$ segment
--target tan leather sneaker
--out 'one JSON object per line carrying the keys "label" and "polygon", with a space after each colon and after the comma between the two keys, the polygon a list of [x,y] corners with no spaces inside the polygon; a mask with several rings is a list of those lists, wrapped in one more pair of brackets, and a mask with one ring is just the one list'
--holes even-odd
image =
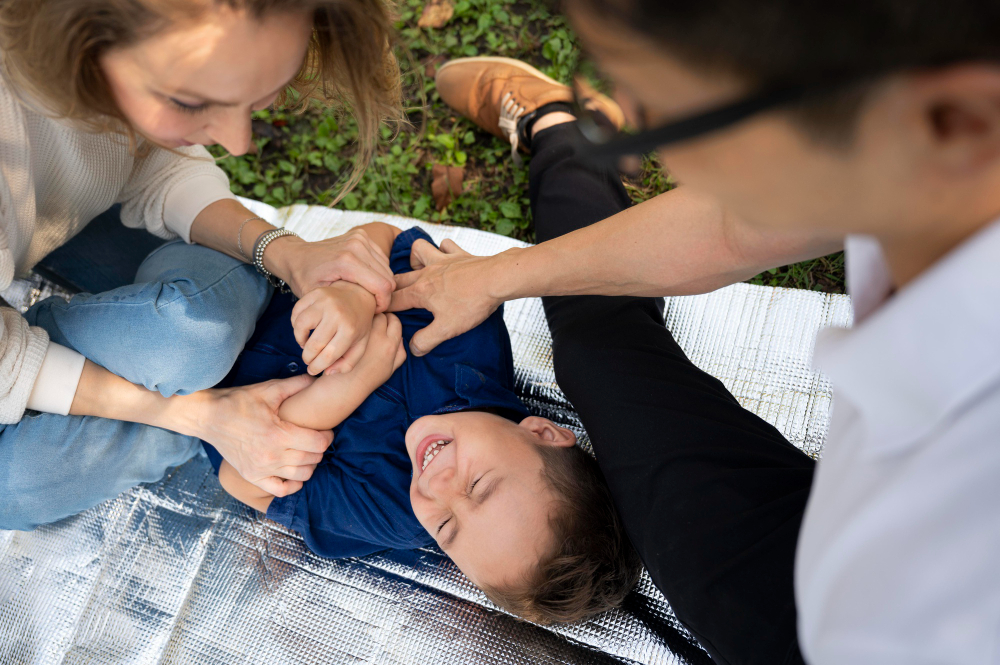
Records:
{"label": "tan leather sneaker", "polygon": [[[572,104],[574,95],[571,88],[547,76],[535,68],[521,61],[502,57],[474,57],[451,60],[438,69],[435,79],[439,95],[449,106],[487,131],[510,142],[513,158],[519,163],[518,149],[530,153],[530,136],[524,132],[526,121],[530,121],[541,107],[555,103]],[[624,114],[614,101],[581,82],[582,101],[588,108],[600,112],[620,129],[624,124]]]}

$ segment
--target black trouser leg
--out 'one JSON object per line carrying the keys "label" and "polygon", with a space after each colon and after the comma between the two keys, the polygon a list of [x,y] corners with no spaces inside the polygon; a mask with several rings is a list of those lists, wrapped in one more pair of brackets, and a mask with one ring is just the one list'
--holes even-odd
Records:
{"label": "black trouser leg", "polygon": [[[770,665],[802,662],[796,641],[793,589],[793,564],[796,541],[813,474],[814,462],[784,439],[776,429],[742,407],[719,381],[693,366],[663,324],[662,298],[575,296],[543,299],[553,337],[556,374],[560,385],[581,416],[630,537],[655,582],[682,621],[720,664],[755,663]],[[607,218],[628,206],[628,198],[616,172],[591,167],[574,158],[571,140],[577,128],[569,123],[544,130],[534,137],[530,184],[532,206],[539,242]]]}

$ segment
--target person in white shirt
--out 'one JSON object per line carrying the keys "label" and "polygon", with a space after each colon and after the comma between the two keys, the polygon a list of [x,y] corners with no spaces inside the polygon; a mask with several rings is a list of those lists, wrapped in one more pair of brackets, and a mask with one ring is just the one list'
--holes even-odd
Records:
{"label": "person in white shirt", "polygon": [[[454,245],[414,248],[416,271],[399,279],[390,310],[427,307],[435,321],[412,339],[411,352],[420,354],[479,322],[505,300],[527,296],[660,296],[700,293],[752,276],[763,269],[847,248],[848,286],[856,312],[854,329],[826,331],[817,344],[816,362],[833,380],[836,398],[832,423],[807,504],[753,449],[752,439],[737,430],[698,458],[703,482],[683,497],[671,494],[691,465],[671,451],[669,407],[654,391],[627,391],[630,380],[648,386],[661,366],[650,344],[619,349],[617,339],[577,331],[587,357],[568,367],[560,358],[573,340],[555,340],[557,379],[591,376],[590,386],[573,383],[569,395],[585,422],[619,421],[591,436],[627,528],[659,588],[717,663],[809,663],[813,665],[924,665],[1000,663],[1000,486],[1000,281],[996,267],[1000,246],[1000,4],[983,0],[813,3],[778,0],[687,3],[659,0],[567,0],[567,13],[589,53],[616,84],[616,97],[638,133],[615,135],[613,118],[593,117],[595,97],[578,97],[581,155],[594,160],[655,151],[680,187],[577,231],[489,258],[469,256]],[[568,112],[571,99],[524,65],[488,58],[442,67],[438,88],[455,108],[518,147],[576,118]],[[752,544],[726,536],[799,502],[800,536],[774,541],[789,526],[786,514]],[[727,561],[697,586],[685,577],[706,559]],[[760,617],[757,607],[782,605],[753,599],[783,593],[789,612]],[[660,439],[629,436],[638,418]],[[546,300],[551,326],[555,306],[568,298]],[[712,418],[704,408],[695,413],[711,428]],[[679,529],[693,537],[670,539]]]}
{"label": "person in white shirt", "polygon": [[391,18],[382,0],[236,0],[224,3],[139,0],[5,0],[0,3],[0,290],[78,234],[95,217],[119,202],[121,222],[172,242],[156,250],[141,266],[135,282],[105,293],[76,295],[69,303],[53,298],[34,305],[24,316],[5,306],[0,313],[0,529],[27,529],[79,512],[139,482],[153,480],[200,450],[199,438],[212,443],[248,480],[279,496],[297,491],[329,444],[332,434],[294,427],[276,416],[281,401],[311,383],[307,376],[232,390],[207,390],[226,375],[277,284],[304,298],[296,323],[309,373],[348,369],[363,352],[370,326],[354,323],[387,306],[393,285],[386,256],[362,231],[315,243],[279,232],[238,203],[204,145],[218,144],[237,156],[251,145],[251,112],[288,99],[292,106],[349,102],[361,134],[353,185],[372,152],[381,122],[401,118],[398,68],[390,50]]}

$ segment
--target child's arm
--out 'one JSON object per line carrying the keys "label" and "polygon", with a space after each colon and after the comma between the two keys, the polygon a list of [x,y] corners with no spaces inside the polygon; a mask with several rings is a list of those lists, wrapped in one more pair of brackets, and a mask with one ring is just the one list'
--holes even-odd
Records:
{"label": "child's arm", "polygon": [[323,375],[307,388],[287,399],[279,408],[278,415],[284,420],[293,424],[318,430],[331,429],[340,423],[349,415],[402,364],[406,356],[402,341],[402,330],[400,322],[394,315],[378,314],[373,319],[368,343],[364,355],[355,367],[349,372]]}
{"label": "child's arm", "polygon": [[[339,424],[349,415],[404,362],[406,356],[402,340],[401,324],[393,314],[377,314],[372,321],[369,344],[361,361],[349,372],[322,376],[305,389],[285,400],[278,409],[278,416],[287,423],[318,430],[328,430]],[[246,480],[227,462],[223,460],[219,472],[219,482],[231,496],[265,514],[274,496],[260,489]]]}
{"label": "child's arm", "polygon": [[[401,365],[406,358],[401,338],[401,326],[394,315],[371,316],[371,325],[366,352],[350,371],[322,376],[309,387],[283,403],[279,409],[279,416],[286,422],[319,430],[331,429],[342,422],[352,412]],[[232,496],[241,502],[261,512],[266,512],[275,495],[265,492],[242,477],[227,461],[223,460],[219,472],[220,485]],[[378,247],[388,256],[394,241],[402,230],[384,223],[376,222],[362,226]],[[370,297],[372,314],[374,310],[374,297],[357,284],[342,282],[337,284],[346,300],[354,297],[356,303]]]}
{"label": "child's arm", "polygon": [[[316,288],[302,296],[292,311],[292,324],[296,340],[303,349],[302,359],[308,366],[308,374],[317,375],[324,371],[349,371],[360,359],[367,343],[368,327],[376,311],[375,297],[362,287],[351,282],[341,280],[329,285]],[[381,222],[374,222],[361,227],[375,246],[386,255],[376,259],[385,261],[391,252],[392,244],[401,231],[397,228]]]}
{"label": "child's arm", "polygon": [[360,226],[368,235],[368,236],[385,254],[387,258],[390,255],[393,243],[402,230],[396,227],[383,222],[374,222]]}

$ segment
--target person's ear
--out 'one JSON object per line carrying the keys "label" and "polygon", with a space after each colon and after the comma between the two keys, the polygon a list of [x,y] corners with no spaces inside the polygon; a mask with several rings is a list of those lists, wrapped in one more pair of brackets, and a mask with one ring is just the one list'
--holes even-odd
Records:
{"label": "person's ear", "polygon": [[558,447],[569,447],[574,445],[576,441],[576,436],[572,431],[564,427],[559,426],[547,419],[535,416],[530,416],[522,420],[519,426],[526,429],[536,436],[540,444]]}
{"label": "person's ear", "polygon": [[995,168],[1000,162],[1000,64],[976,63],[943,68],[916,75],[913,79],[909,93],[915,96],[920,109],[920,122],[937,165],[943,175],[964,179],[985,168]]}

